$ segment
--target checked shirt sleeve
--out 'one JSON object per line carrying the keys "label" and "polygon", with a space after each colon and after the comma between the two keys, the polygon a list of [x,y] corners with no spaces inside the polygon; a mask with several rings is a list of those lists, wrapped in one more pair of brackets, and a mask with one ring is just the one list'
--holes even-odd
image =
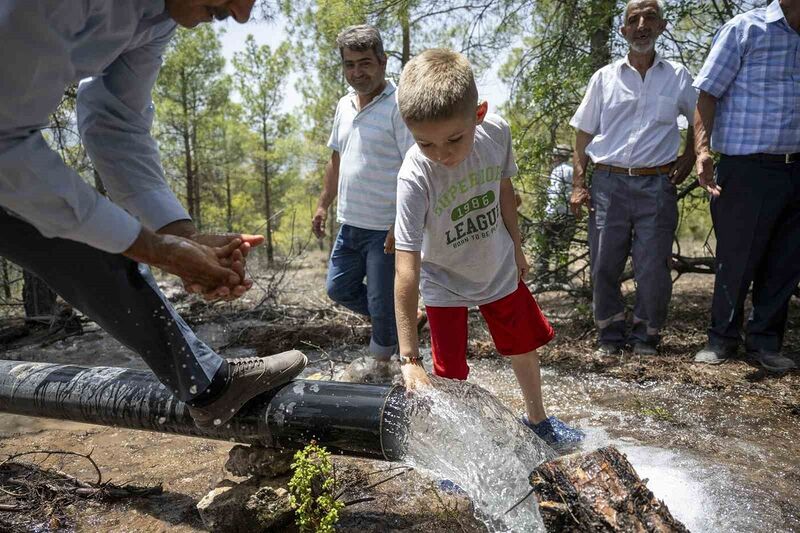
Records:
{"label": "checked shirt sleeve", "polygon": [[703,66],[694,83],[694,87],[718,98],[722,96],[736,77],[741,66],[742,52],[739,39],[738,27],[730,21],[723,26],[714,38],[710,52]]}

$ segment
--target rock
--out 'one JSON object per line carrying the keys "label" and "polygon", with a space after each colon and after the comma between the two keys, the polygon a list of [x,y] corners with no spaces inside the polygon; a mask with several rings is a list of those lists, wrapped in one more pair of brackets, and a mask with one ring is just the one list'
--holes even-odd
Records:
{"label": "rock", "polygon": [[290,471],[295,451],[287,451],[257,446],[237,445],[230,450],[228,460],[225,465],[225,469],[232,474],[240,477],[251,476],[261,478],[272,479],[286,474]]}
{"label": "rock", "polygon": [[211,532],[244,533],[275,531],[282,531],[293,521],[294,511],[291,507],[288,491],[284,488],[262,487],[250,480],[239,484],[229,480],[223,480],[218,486],[207,494],[197,505],[197,509],[206,528]]}
{"label": "rock", "polygon": [[370,356],[355,358],[337,379],[339,381],[358,383],[371,383],[378,384],[391,383],[401,375],[399,359],[393,358],[388,361],[378,361]]}
{"label": "rock", "polygon": [[284,527],[290,524],[294,518],[294,510],[291,506],[289,492],[283,488],[274,488],[266,486],[261,488],[248,499],[246,506],[246,510],[255,514],[259,527],[266,531]]}

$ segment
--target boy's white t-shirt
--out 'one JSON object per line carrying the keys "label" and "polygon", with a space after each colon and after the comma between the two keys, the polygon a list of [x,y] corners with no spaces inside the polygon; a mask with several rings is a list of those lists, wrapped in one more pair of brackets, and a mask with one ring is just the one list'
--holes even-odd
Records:
{"label": "boy's white t-shirt", "polygon": [[473,150],[465,160],[456,167],[448,168],[425,157],[416,144],[408,150],[398,176],[397,209],[395,228],[396,249],[404,251],[420,251],[422,257],[420,288],[425,304],[429,306],[448,307],[483,305],[507,296],[516,290],[518,282],[513,242],[502,219],[500,208],[500,180],[517,174],[508,124],[498,115],[488,114],[476,130]]}

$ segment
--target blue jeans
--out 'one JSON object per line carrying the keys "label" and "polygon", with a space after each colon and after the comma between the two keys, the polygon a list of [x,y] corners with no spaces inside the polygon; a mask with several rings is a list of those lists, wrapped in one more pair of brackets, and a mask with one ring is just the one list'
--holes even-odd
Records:
{"label": "blue jeans", "polygon": [[368,230],[347,225],[341,225],[330,259],[326,287],[328,295],[332,300],[354,312],[370,317],[372,326],[372,335],[370,343],[370,352],[378,358],[387,359],[397,351],[397,337],[395,320],[393,290],[394,282],[394,255],[384,253],[384,247],[387,231]]}

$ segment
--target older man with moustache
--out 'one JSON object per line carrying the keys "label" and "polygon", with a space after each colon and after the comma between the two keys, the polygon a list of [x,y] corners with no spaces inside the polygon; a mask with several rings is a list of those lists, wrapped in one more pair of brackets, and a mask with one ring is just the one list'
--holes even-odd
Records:
{"label": "older man with moustache", "polygon": [[[606,355],[617,353],[626,345],[633,344],[634,354],[656,355],[661,329],[665,323],[671,295],[670,261],[673,237],[677,226],[677,203],[676,188],[690,173],[695,160],[690,127],[685,152],[677,158],[681,140],[677,120],[679,115],[691,116],[696,100],[691,74],[683,66],[666,60],[654,51],[656,40],[666,28],[661,0],[630,0],[626,7],[621,32],[630,47],[625,57],[597,71],[590,80],[585,96],[570,124],[577,129],[571,206],[576,216],[580,216],[582,205],[590,209],[589,233],[594,315],[599,331],[599,354]],[[630,335],[626,332],[625,309],[620,288],[620,277],[631,252],[637,291]],[[585,181],[589,158],[594,166],[590,193]]]}
{"label": "older man with moustache", "polygon": [[312,230],[319,238],[323,235],[328,209],[338,193],[337,218],[341,225],[330,259],[327,280],[327,293],[332,300],[357,313],[371,318],[372,332],[369,349],[372,356],[379,362],[387,362],[398,349],[394,309],[394,240],[392,228],[395,219],[397,175],[406,152],[415,143],[398,112],[395,83],[385,78],[387,59],[379,31],[368,25],[346,27],[337,38],[345,78],[353,90],[339,100],[328,147],[333,151],[325,173],[323,188],[312,224]]}
{"label": "older man with moustache", "polygon": [[[4,0],[0,8],[0,38],[5,54],[0,66],[0,254],[42,278],[50,287],[144,359],[165,387],[187,404],[197,426],[205,430],[224,423],[250,398],[290,380],[302,370],[307,359],[297,351],[273,357],[225,360],[200,341],[162,295],[146,265],[156,266],[183,279],[187,288],[211,298],[236,298],[251,286],[244,274],[245,256],[250,246],[261,244],[263,237],[243,235],[208,235],[199,233],[165,181],[156,144],[150,134],[154,113],[151,96],[165,50],[178,25],[187,27],[231,16],[242,24],[249,19],[254,0],[161,0],[64,2],[56,0]],[[42,133],[68,86],[86,78],[77,95],[78,122],[82,140],[110,195],[107,199],[92,188],[48,146]]]}
{"label": "older man with moustache", "polygon": [[[744,303],[751,283],[753,308],[746,326],[746,348],[749,359],[770,372],[782,373],[797,367],[797,362],[781,353],[790,299],[800,279],[800,0],[774,0],[765,8],[758,8],[737,16],[723,26],[717,34],[708,57],[694,84],[700,91],[695,119],[698,179],[711,195],[711,213],[717,239],[715,281],[707,345],[696,354],[695,362],[713,364],[720,363],[735,355],[741,342]],[[719,164],[714,164],[711,149],[721,154]]]}

